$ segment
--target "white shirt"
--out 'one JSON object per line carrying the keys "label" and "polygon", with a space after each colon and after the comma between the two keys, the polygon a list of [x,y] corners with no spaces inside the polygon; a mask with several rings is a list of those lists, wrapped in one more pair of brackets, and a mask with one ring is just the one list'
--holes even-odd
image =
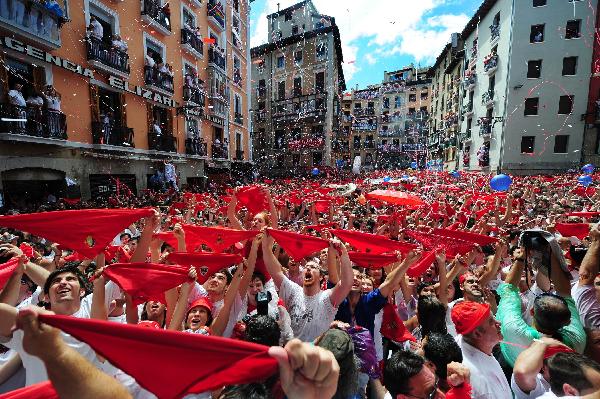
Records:
{"label": "white shirt", "polygon": [[153,58],[148,55],[146,55],[145,58],[145,65],[150,67],[154,67],[155,66],[155,62]]}
{"label": "white shirt", "polygon": [[58,111],[62,110],[61,109],[61,100],[57,97],[46,95],[46,100],[47,106],[49,110]]}
{"label": "white shirt", "polygon": [[550,387],[549,383],[545,380],[541,374],[537,374],[536,379],[536,387],[528,394],[522,391],[516,382],[513,374],[511,378],[511,387],[514,393],[515,399],[534,399],[539,397],[550,391]]}
{"label": "white shirt", "polygon": [[43,99],[39,96],[32,96],[27,99],[26,103],[30,105],[39,106],[43,106],[44,104],[44,103]]}
{"label": "white shirt", "polygon": [[158,124],[154,124],[153,126],[154,134],[157,136],[161,136],[162,134],[162,132],[160,126]]}
{"label": "white shirt", "polygon": [[102,39],[103,35],[103,28],[101,24],[96,20],[94,20],[90,22],[91,30],[91,36],[98,39]]}
{"label": "white shirt", "polygon": [[13,89],[8,92],[9,100],[10,104],[19,106],[24,107],[27,105],[22,93],[20,91],[16,90]]}
{"label": "white shirt", "polygon": [[463,364],[468,367],[471,373],[470,381],[472,388],[472,399],[512,399],[512,392],[504,373],[498,361],[492,356],[486,354],[464,341],[463,336],[459,335],[456,340],[462,351],[463,355]]}
{"label": "white shirt", "polygon": [[[28,354],[23,347],[23,330],[17,330],[13,332],[12,337],[0,337],[0,341],[7,347],[14,350],[19,353],[26,372],[26,387],[40,382],[46,381],[48,378],[44,364],[38,357]],[[101,364],[92,348],[88,345],[61,331],[61,335],[64,342],[97,367],[101,369]],[[92,293],[82,299],[80,307],[78,311],[71,315],[72,317],[83,318],[91,318]],[[106,294],[105,303],[108,308],[112,300],[122,297],[121,289],[114,282],[109,282],[106,286]]]}
{"label": "white shirt", "polygon": [[581,285],[578,281],[572,288],[572,296],[575,302],[582,321],[585,327],[592,328],[600,328],[600,303],[597,299],[595,289],[593,285]]}
{"label": "white shirt", "polygon": [[291,320],[291,326],[295,337],[306,342],[314,341],[317,337],[327,330],[334,319],[338,309],[332,305],[330,298],[331,290],[322,291],[312,296],[306,296],[302,287],[285,277],[284,277],[280,287],[280,296],[283,300],[289,313]]}

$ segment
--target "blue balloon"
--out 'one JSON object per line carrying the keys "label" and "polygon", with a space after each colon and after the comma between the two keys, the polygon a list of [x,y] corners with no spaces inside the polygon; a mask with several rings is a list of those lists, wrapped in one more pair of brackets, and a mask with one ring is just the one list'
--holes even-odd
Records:
{"label": "blue balloon", "polygon": [[591,176],[587,175],[583,175],[578,178],[578,183],[583,186],[586,187],[588,187],[593,181]]}
{"label": "blue balloon", "polygon": [[407,176],[406,174],[402,176],[402,179],[409,179],[410,178],[408,174]]}
{"label": "blue balloon", "polygon": [[458,179],[461,177],[460,172],[456,170],[452,170],[454,171],[450,172],[450,175],[455,178]]}
{"label": "blue balloon", "polygon": [[311,173],[312,173],[313,176],[315,176],[319,175],[320,172],[318,168],[313,168]]}
{"label": "blue balloon", "polygon": [[512,179],[508,175],[502,174],[500,174],[493,177],[490,182],[490,186],[493,190],[498,191],[507,191],[510,187],[512,183]]}
{"label": "blue balloon", "polygon": [[412,169],[416,169],[418,165],[417,162],[413,161],[410,165]]}
{"label": "blue balloon", "polygon": [[595,166],[592,164],[587,164],[582,167],[582,170],[586,175],[593,174],[595,170]]}
{"label": "blue balloon", "polygon": [[383,179],[384,182],[388,182],[392,179],[388,176],[385,176]]}

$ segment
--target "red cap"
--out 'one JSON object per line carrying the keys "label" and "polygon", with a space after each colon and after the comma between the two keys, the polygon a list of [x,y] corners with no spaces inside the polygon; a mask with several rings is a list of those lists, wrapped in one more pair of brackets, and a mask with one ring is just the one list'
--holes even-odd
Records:
{"label": "red cap", "polygon": [[145,320],[141,321],[139,321],[138,324],[139,327],[151,328],[160,329],[160,325],[155,321]]}
{"label": "red cap", "polygon": [[490,314],[490,306],[487,304],[481,304],[470,301],[463,301],[456,304],[453,308],[451,314],[451,318],[456,328],[457,333],[463,335],[468,334],[477,328]]}
{"label": "red cap", "polygon": [[545,351],[544,354],[544,359],[546,359],[558,353],[570,353],[575,352],[574,350],[564,345],[558,345],[556,346],[548,346]]}
{"label": "red cap", "polygon": [[462,285],[463,285],[465,280],[468,275],[473,275],[473,273],[469,272],[467,272],[459,276],[459,284]]}
{"label": "red cap", "polygon": [[206,308],[211,315],[213,306],[212,301],[207,297],[200,297],[191,304],[188,309],[187,313],[189,313],[193,308],[198,307],[202,307]]}

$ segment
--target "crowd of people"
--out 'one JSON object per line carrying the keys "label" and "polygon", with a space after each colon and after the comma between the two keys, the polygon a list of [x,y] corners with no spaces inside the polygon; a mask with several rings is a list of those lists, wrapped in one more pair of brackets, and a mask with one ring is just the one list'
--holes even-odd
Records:
{"label": "crowd of people", "polygon": [[339,177],[321,174],[312,178],[264,179],[243,187],[211,186],[204,192],[170,188],[137,196],[122,190],[119,196],[82,201],[60,200],[37,208],[5,209],[0,222],[0,393],[20,389],[39,399],[50,393],[66,398],[212,398],[579,398],[600,396],[600,191],[578,183],[576,174],[515,177],[507,191],[493,191],[489,175],[410,170],[396,173],[374,172],[366,176]]}

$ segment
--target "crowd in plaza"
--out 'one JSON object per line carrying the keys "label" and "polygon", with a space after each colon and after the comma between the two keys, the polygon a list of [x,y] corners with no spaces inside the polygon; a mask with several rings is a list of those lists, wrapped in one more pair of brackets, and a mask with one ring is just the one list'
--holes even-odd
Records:
{"label": "crowd in plaza", "polygon": [[24,398],[104,398],[518,398],[595,397],[600,394],[600,196],[593,183],[598,176],[589,164],[585,180],[571,174],[500,179],[478,172],[437,172],[420,170],[347,176],[316,172],[312,178],[262,179],[245,186],[210,185],[205,191],[168,187],[135,195],[123,187],[118,194],[87,201],[55,198],[50,204],[22,204],[21,209],[4,209],[0,221],[0,394],[20,389]]}

